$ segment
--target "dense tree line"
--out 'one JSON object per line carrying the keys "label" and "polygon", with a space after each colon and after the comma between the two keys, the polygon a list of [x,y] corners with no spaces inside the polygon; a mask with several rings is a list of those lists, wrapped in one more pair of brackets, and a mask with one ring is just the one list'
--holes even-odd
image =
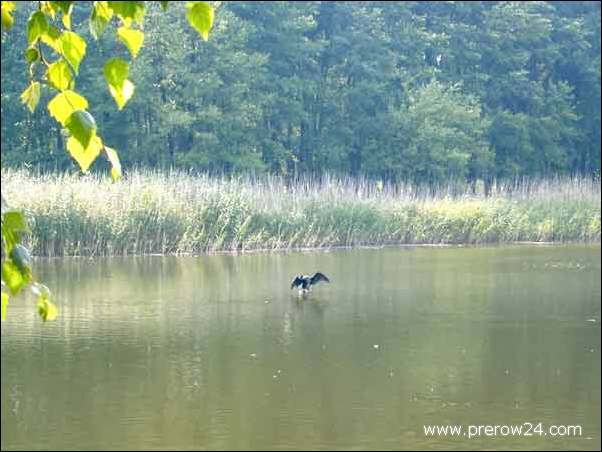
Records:
{"label": "dense tree line", "polygon": [[[120,155],[124,167],[139,166],[232,172],[267,172],[286,175],[332,173],[432,183],[452,179],[468,180],[563,174],[600,174],[600,2],[330,2],[224,2],[219,5],[210,41],[202,44],[193,30],[185,24],[180,2],[174,2],[165,14],[155,2],[147,2],[144,50],[132,65],[130,75],[138,92],[121,112],[116,110],[101,71],[107,55],[128,51],[117,46],[111,32],[89,45],[76,87],[91,101],[93,116]],[[47,169],[75,168],[65,149],[64,134],[42,107],[31,115],[18,99],[26,85],[25,26],[2,35],[2,166],[30,165]],[[74,29],[88,38],[88,9],[76,4],[73,14]],[[26,20],[34,4],[15,10],[15,20]],[[48,101],[49,93],[42,92],[42,100]]]}

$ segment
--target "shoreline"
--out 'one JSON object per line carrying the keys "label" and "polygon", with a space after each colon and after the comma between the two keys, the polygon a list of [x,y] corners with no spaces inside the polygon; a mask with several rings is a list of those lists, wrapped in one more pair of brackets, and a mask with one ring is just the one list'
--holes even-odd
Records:
{"label": "shoreline", "polygon": [[533,247],[592,246],[601,246],[602,242],[598,241],[587,242],[581,241],[554,242],[550,241],[541,242],[531,241],[516,241],[510,242],[468,243],[459,243],[455,244],[441,243],[407,244],[393,244],[369,245],[316,247],[265,249],[237,250],[229,251],[225,250],[195,253],[190,252],[172,253],[120,254],[78,255],[49,256],[37,255],[31,256],[36,260],[81,259],[131,258],[160,257],[198,257],[221,256],[239,256],[261,254],[290,253],[324,253],[340,251],[371,250],[391,249],[396,248],[402,249],[411,248],[488,248],[513,247],[522,247],[529,246]]}

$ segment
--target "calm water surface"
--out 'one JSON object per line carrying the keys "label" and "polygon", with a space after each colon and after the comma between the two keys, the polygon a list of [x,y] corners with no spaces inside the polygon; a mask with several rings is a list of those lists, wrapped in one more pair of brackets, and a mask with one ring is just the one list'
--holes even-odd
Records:
{"label": "calm water surface", "polygon": [[[415,248],[227,256],[41,260],[35,264],[41,279],[53,289],[62,313],[58,321],[44,325],[36,318],[33,300],[13,300],[1,329],[1,449],[307,449],[598,449],[601,444],[601,415],[600,246],[514,246],[483,248]],[[542,423],[544,433],[552,425],[581,425],[581,436],[564,436],[426,437],[423,425],[517,425]],[[332,283],[319,286],[304,300],[289,289],[293,274],[318,270],[330,276]]]}

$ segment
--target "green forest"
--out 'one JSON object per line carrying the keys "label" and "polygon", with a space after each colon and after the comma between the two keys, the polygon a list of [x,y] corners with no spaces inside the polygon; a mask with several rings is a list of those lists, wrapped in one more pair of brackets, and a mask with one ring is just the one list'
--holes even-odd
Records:
{"label": "green forest", "polygon": [[1,323],[0,450],[600,450],[600,341],[602,209],[601,158],[601,1],[12,1],[0,0],[1,67],[0,318]]}
{"label": "green forest", "polygon": [[[77,90],[90,100],[91,111],[110,146],[118,150],[125,173],[133,168],[176,169],[193,172],[267,174],[291,177],[310,175],[360,176],[370,179],[430,184],[456,180],[471,182],[565,175],[596,176],[600,173],[600,2],[310,2],[224,2],[216,4],[215,21],[209,42],[202,42],[183,16],[184,2],[172,2],[165,12],[157,2],[147,2],[144,22],[145,44],[132,65],[130,75],[137,92],[122,110],[116,109],[103,76],[103,66],[108,57],[128,52],[116,44],[111,32],[93,40],[89,26],[90,7],[76,1],[72,15],[73,29],[89,43],[77,82]],[[2,166],[77,172],[77,166],[65,150],[65,135],[44,108],[52,93],[42,89],[42,103],[32,115],[21,102],[20,95],[27,86],[26,28],[21,26],[2,34],[1,61]],[[15,23],[25,23],[37,2],[26,2],[14,11]],[[100,159],[92,169],[106,171],[106,162]]]}

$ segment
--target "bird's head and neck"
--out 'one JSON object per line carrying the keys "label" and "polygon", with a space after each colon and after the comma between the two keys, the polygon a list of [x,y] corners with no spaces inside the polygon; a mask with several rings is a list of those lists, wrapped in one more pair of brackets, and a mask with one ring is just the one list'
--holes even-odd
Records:
{"label": "bird's head and neck", "polygon": [[297,274],[293,280],[291,285],[291,289],[293,289],[295,287],[302,285],[303,281],[303,275],[301,274]]}

